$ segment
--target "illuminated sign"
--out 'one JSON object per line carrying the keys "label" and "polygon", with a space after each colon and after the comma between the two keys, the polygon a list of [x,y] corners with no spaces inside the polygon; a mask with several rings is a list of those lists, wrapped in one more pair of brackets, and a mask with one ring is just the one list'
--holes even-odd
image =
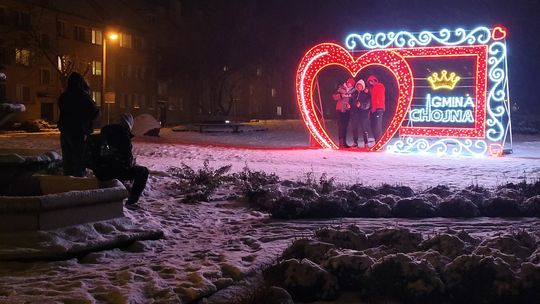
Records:
{"label": "illuminated sign", "polygon": [[301,115],[312,137],[322,148],[339,149],[324,127],[313,103],[313,87],[317,74],[327,66],[340,66],[356,78],[367,68],[376,66],[383,69],[395,83],[395,97],[391,101],[387,96],[387,111],[391,116],[383,135],[369,150],[374,151],[385,150],[396,153],[434,153],[440,155],[501,155],[505,149],[511,148],[511,126],[510,121],[505,37],[507,31],[500,26],[493,28],[479,27],[469,31],[464,29],[415,32],[406,31],[372,34],[351,34],[346,38],[345,47],[332,43],[323,43],[315,46],[305,54],[299,65],[296,77],[296,88],[297,100]]}

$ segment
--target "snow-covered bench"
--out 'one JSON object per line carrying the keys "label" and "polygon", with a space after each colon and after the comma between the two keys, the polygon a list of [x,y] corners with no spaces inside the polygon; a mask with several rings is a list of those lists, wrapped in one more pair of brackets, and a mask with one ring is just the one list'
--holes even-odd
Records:
{"label": "snow-covered bench", "polygon": [[[123,201],[128,194],[123,184],[116,180],[100,182],[92,178],[79,178],[64,176],[44,176],[34,176],[30,179],[25,181],[25,185],[16,196],[0,196],[0,232],[26,231],[33,230],[45,230],[120,217],[124,216],[123,211]],[[33,195],[23,195],[29,192]]]}

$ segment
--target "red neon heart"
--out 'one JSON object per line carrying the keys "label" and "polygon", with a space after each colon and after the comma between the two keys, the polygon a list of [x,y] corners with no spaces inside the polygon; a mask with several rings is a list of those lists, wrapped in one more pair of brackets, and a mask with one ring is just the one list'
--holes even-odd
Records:
{"label": "red neon heart", "polygon": [[503,28],[499,26],[498,26],[494,28],[492,32],[492,39],[495,40],[500,40],[505,38],[507,34],[506,29]]}
{"label": "red neon heart", "polygon": [[345,49],[337,44],[329,43],[322,43],[309,50],[301,60],[296,77],[296,86],[297,102],[305,124],[312,136],[324,148],[339,149],[323,127],[316,113],[312,95],[314,82],[317,75],[324,67],[331,65],[339,65],[349,71],[354,78],[363,68],[374,65],[385,67],[393,74],[398,85],[398,97],[394,116],[382,137],[369,151],[379,151],[391,139],[401,126],[410,106],[413,94],[413,75],[410,67],[403,57],[393,50],[374,50],[364,54],[356,59]]}

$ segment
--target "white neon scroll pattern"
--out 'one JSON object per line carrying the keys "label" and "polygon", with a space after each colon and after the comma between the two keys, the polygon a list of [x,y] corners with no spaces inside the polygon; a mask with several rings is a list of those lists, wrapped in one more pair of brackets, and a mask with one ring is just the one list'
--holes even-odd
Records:
{"label": "white neon scroll pattern", "polygon": [[495,142],[499,142],[502,140],[505,133],[505,124],[502,122],[506,112],[504,104],[507,100],[506,88],[507,84],[506,55],[506,47],[504,43],[500,42],[494,42],[489,47],[488,54],[489,52],[488,62],[489,68],[488,77],[490,82],[489,85],[489,92],[486,106],[487,110],[488,118],[486,122],[487,127],[486,136],[489,141]]}
{"label": "white neon scroll pattern", "polygon": [[392,144],[388,145],[387,151],[392,153],[407,154],[415,153],[416,154],[435,154],[439,156],[459,156],[466,155],[476,157],[485,156],[488,151],[488,144],[483,140],[479,140],[447,138],[440,139],[433,141],[427,139],[421,138],[406,137],[396,141]]}
{"label": "white neon scroll pattern", "polygon": [[491,38],[491,29],[481,26],[469,31],[459,27],[453,31],[446,29],[434,32],[430,31],[414,32],[403,31],[373,34],[369,33],[359,34],[354,33],[347,36],[345,40],[345,44],[348,49],[353,50],[358,47],[362,47],[368,49],[376,49],[398,47],[396,48],[441,45],[448,46],[482,44],[487,44]]}

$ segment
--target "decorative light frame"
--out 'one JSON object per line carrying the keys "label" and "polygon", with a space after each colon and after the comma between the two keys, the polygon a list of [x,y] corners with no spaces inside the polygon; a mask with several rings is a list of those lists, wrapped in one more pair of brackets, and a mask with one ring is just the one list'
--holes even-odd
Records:
{"label": "decorative light frame", "polygon": [[[493,28],[479,27],[469,31],[459,28],[453,31],[443,29],[437,32],[424,31],[420,32],[410,32],[406,31],[371,34],[351,34],[345,40],[346,49],[334,43],[323,43],[315,46],[306,53],[300,63],[296,78],[296,89],[298,105],[307,128],[314,139],[322,148],[339,149],[323,127],[316,113],[312,96],[314,81],[318,73],[325,67],[331,65],[341,66],[350,72],[354,78],[366,66],[377,65],[387,68],[395,78],[398,85],[398,98],[394,116],[382,137],[369,151],[380,151],[388,143],[386,150],[395,153],[422,153],[452,156],[459,155],[481,156],[485,155],[500,156],[506,150],[511,150],[512,144],[506,49],[505,38],[508,32],[501,25]],[[402,125],[410,107],[414,92],[414,73],[406,60],[420,57],[471,57],[476,58],[474,128],[434,127],[414,127]],[[353,52],[361,50],[366,52],[355,59]],[[397,131],[401,138],[389,142]]]}

